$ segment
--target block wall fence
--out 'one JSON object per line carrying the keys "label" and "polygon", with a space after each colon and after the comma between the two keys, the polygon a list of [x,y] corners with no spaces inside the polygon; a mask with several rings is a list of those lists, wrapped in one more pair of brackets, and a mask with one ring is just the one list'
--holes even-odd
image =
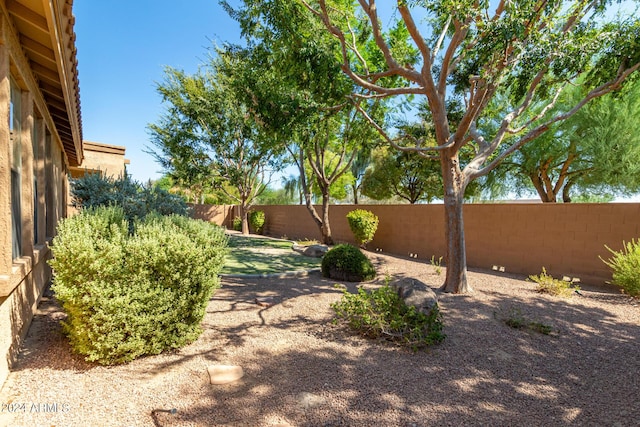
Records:
{"label": "block wall fence", "polygon": [[[525,274],[539,274],[543,266],[555,277],[579,278],[584,284],[603,284],[611,279],[611,271],[599,258],[610,259],[610,254],[604,245],[619,251],[624,241],[640,238],[640,203],[576,204],[517,204],[468,204],[464,206],[465,235],[468,267],[491,270],[494,266],[503,267],[506,273]],[[372,250],[380,247],[385,253],[406,256],[410,253],[418,254],[418,259],[428,263],[432,256],[437,258],[445,254],[444,223],[444,205],[331,205],[330,210],[330,224],[335,242],[355,243],[345,216],[352,209],[367,209],[379,216],[379,226],[374,239],[367,247]],[[265,212],[264,234],[276,237],[319,239],[320,233],[304,205],[270,205],[253,207]],[[233,206],[217,206],[195,205],[193,216],[231,228],[236,211]]]}

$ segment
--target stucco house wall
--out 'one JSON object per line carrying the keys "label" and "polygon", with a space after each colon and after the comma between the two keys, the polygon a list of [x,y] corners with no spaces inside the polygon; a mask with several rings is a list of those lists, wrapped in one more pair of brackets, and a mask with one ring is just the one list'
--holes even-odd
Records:
{"label": "stucco house wall", "polygon": [[71,167],[77,167],[83,163],[82,135],[75,41],[73,27],[72,0],[0,0],[0,386],[4,383],[28,329],[44,288],[51,278],[51,271],[46,262],[51,256],[49,244],[54,235],[58,221],[67,215],[68,189],[68,174]]}
{"label": "stucco house wall", "polygon": [[87,141],[83,141],[83,149],[84,159],[81,165],[70,168],[71,178],[77,178],[82,177],[86,173],[99,173],[114,178],[123,177],[126,173],[126,167],[129,163],[129,159],[125,159],[125,147],[110,145],[102,143]]}

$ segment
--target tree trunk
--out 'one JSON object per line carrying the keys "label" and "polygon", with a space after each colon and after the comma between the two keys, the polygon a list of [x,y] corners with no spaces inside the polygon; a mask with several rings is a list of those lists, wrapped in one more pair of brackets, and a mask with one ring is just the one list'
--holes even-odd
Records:
{"label": "tree trunk", "polygon": [[449,156],[442,152],[441,159],[444,189],[445,235],[447,246],[445,257],[446,265],[446,277],[445,282],[441,288],[444,292],[459,293],[466,293],[472,291],[467,281],[466,247],[465,246],[463,216],[463,202],[466,183],[463,175],[459,167],[459,161],[457,155]]}
{"label": "tree trunk", "polygon": [[240,206],[240,210],[242,222],[242,234],[244,235],[248,235],[249,233],[248,212],[249,210],[245,204],[241,204]]}
{"label": "tree trunk", "polygon": [[327,245],[333,245],[334,243],[332,236],[329,219],[329,205],[330,199],[328,194],[329,190],[327,186],[326,190],[327,191],[323,190],[323,194],[322,201],[323,199],[322,210],[322,225],[320,229],[322,234],[323,243]]}

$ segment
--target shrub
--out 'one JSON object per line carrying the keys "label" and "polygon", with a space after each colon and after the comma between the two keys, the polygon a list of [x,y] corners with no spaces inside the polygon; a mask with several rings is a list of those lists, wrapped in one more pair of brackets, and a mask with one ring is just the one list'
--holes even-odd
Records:
{"label": "shrub", "polygon": [[264,211],[250,211],[248,218],[249,224],[251,225],[252,229],[256,234],[260,234],[264,225],[265,221],[265,215]]}
{"label": "shrub", "polygon": [[232,223],[233,230],[238,231],[242,231],[242,219],[238,216],[237,216],[233,218],[233,225]]}
{"label": "shrub", "polygon": [[53,289],[67,316],[62,325],[74,351],[85,356],[86,360],[106,364],[124,363],[142,355],[157,354],[167,349],[181,347],[195,340],[201,332],[201,322],[211,294],[219,285],[218,273],[222,267],[225,253],[226,238],[222,229],[212,224],[176,215],[168,216],[149,214],[143,219],[133,220],[134,234],[129,233],[129,223],[123,210],[117,207],[87,208],[75,216],[61,221],[52,248],[54,258],[50,263],[55,272]]}
{"label": "shrub", "polygon": [[[518,309],[512,309],[508,315],[501,320],[508,326],[512,328],[521,330],[523,329],[528,330],[539,333],[544,335],[548,335],[552,334],[555,330],[551,326],[541,322],[528,320]],[[496,312],[494,312],[494,316],[498,316]]]}
{"label": "shrub", "polygon": [[444,338],[442,318],[437,303],[428,314],[417,311],[415,307],[406,305],[395,290],[387,285],[369,292],[360,287],[355,295],[345,290],[340,301],[331,305],[338,319],[346,320],[350,328],[362,335],[371,338],[383,338],[410,346],[414,349],[442,342]]}
{"label": "shrub", "polygon": [[540,293],[547,293],[556,296],[567,297],[571,297],[573,293],[580,290],[579,286],[575,285],[568,281],[556,279],[547,274],[546,270],[543,266],[542,272],[539,276],[533,275],[529,276],[529,279],[537,283],[537,291]]}
{"label": "shrub", "polygon": [[346,216],[351,230],[358,244],[364,247],[371,241],[372,241],[378,226],[378,217],[370,211],[359,209],[357,209],[350,212]]}
{"label": "shrub", "polygon": [[623,242],[623,249],[619,252],[614,251],[606,246],[605,246],[614,256],[607,261],[602,261],[613,270],[613,284],[621,287],[625,293],[633,297],[640,297],[640,243],[633,240],[628,243]]}
{"label": "shrub", "polygon": [[177,214],[187,216],[188,208],[183,199],[163,189],[156,187],[146,187],[134,181],[127,175],[123,177],[113,178],[99,174],[84,174],[86,176],[71,180],[72,205],[79,208],[89,208],[103,206],[119,206],[123,211],[126,219],[130,222],[135,218],[143,218],[151,212],[157,212],[163,215]]}
{"label": "shrub", "polygon": [[357,282],[374,279],[376,272],[371,262],[358,248],[348,244],[340,244],[328,251],[323,257],[321,265],[323,276],[339,280],[343,280]]}

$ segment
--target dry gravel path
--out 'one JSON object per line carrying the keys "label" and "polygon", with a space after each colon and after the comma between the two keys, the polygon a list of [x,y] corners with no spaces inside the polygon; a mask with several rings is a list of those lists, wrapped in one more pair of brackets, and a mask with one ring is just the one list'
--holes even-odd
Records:
{"label": "dry gravel path", "polygon": [[[612,288],[588,288],[569,300],[536,294],[534,284],[515,277],[472,271],[468,276],[475,291],[470,295],[440,295],[447,337],[443,344],[417,354],[385,343],[362,339],[331,323],[332,313],[329,304],[340,299],[340,290],[314,272],[307,277],[271,278],[227,278],[210,302],[204,322],[204,333],[195,343],[175,352],[140,359],[126,365],[113,367],[93,366],[71,352],[58,324],[63,315],[51,297],[42,302],[14,371],[2,391],[2,402],[21,409],[10,415],[5,408],[0,415],[0,425],[23,426],[470,426],[640,426],[640,305]],[[437,288],[442,280],[429,264],[370,253],[378,265],[378,273],[416,277]],[[242,365],[246,376],[234,384],[215,386],[208,384],[207,366],[216,363]],[[510,328],[501,320],[514,314],[554,327],[551,335]],[[254,302],[261,297],[273,297],[275,305],[265,308]],[[33,404],[47,403],[49,412],[36,412]],[[151,411],[177,409],[175,414]]]}

